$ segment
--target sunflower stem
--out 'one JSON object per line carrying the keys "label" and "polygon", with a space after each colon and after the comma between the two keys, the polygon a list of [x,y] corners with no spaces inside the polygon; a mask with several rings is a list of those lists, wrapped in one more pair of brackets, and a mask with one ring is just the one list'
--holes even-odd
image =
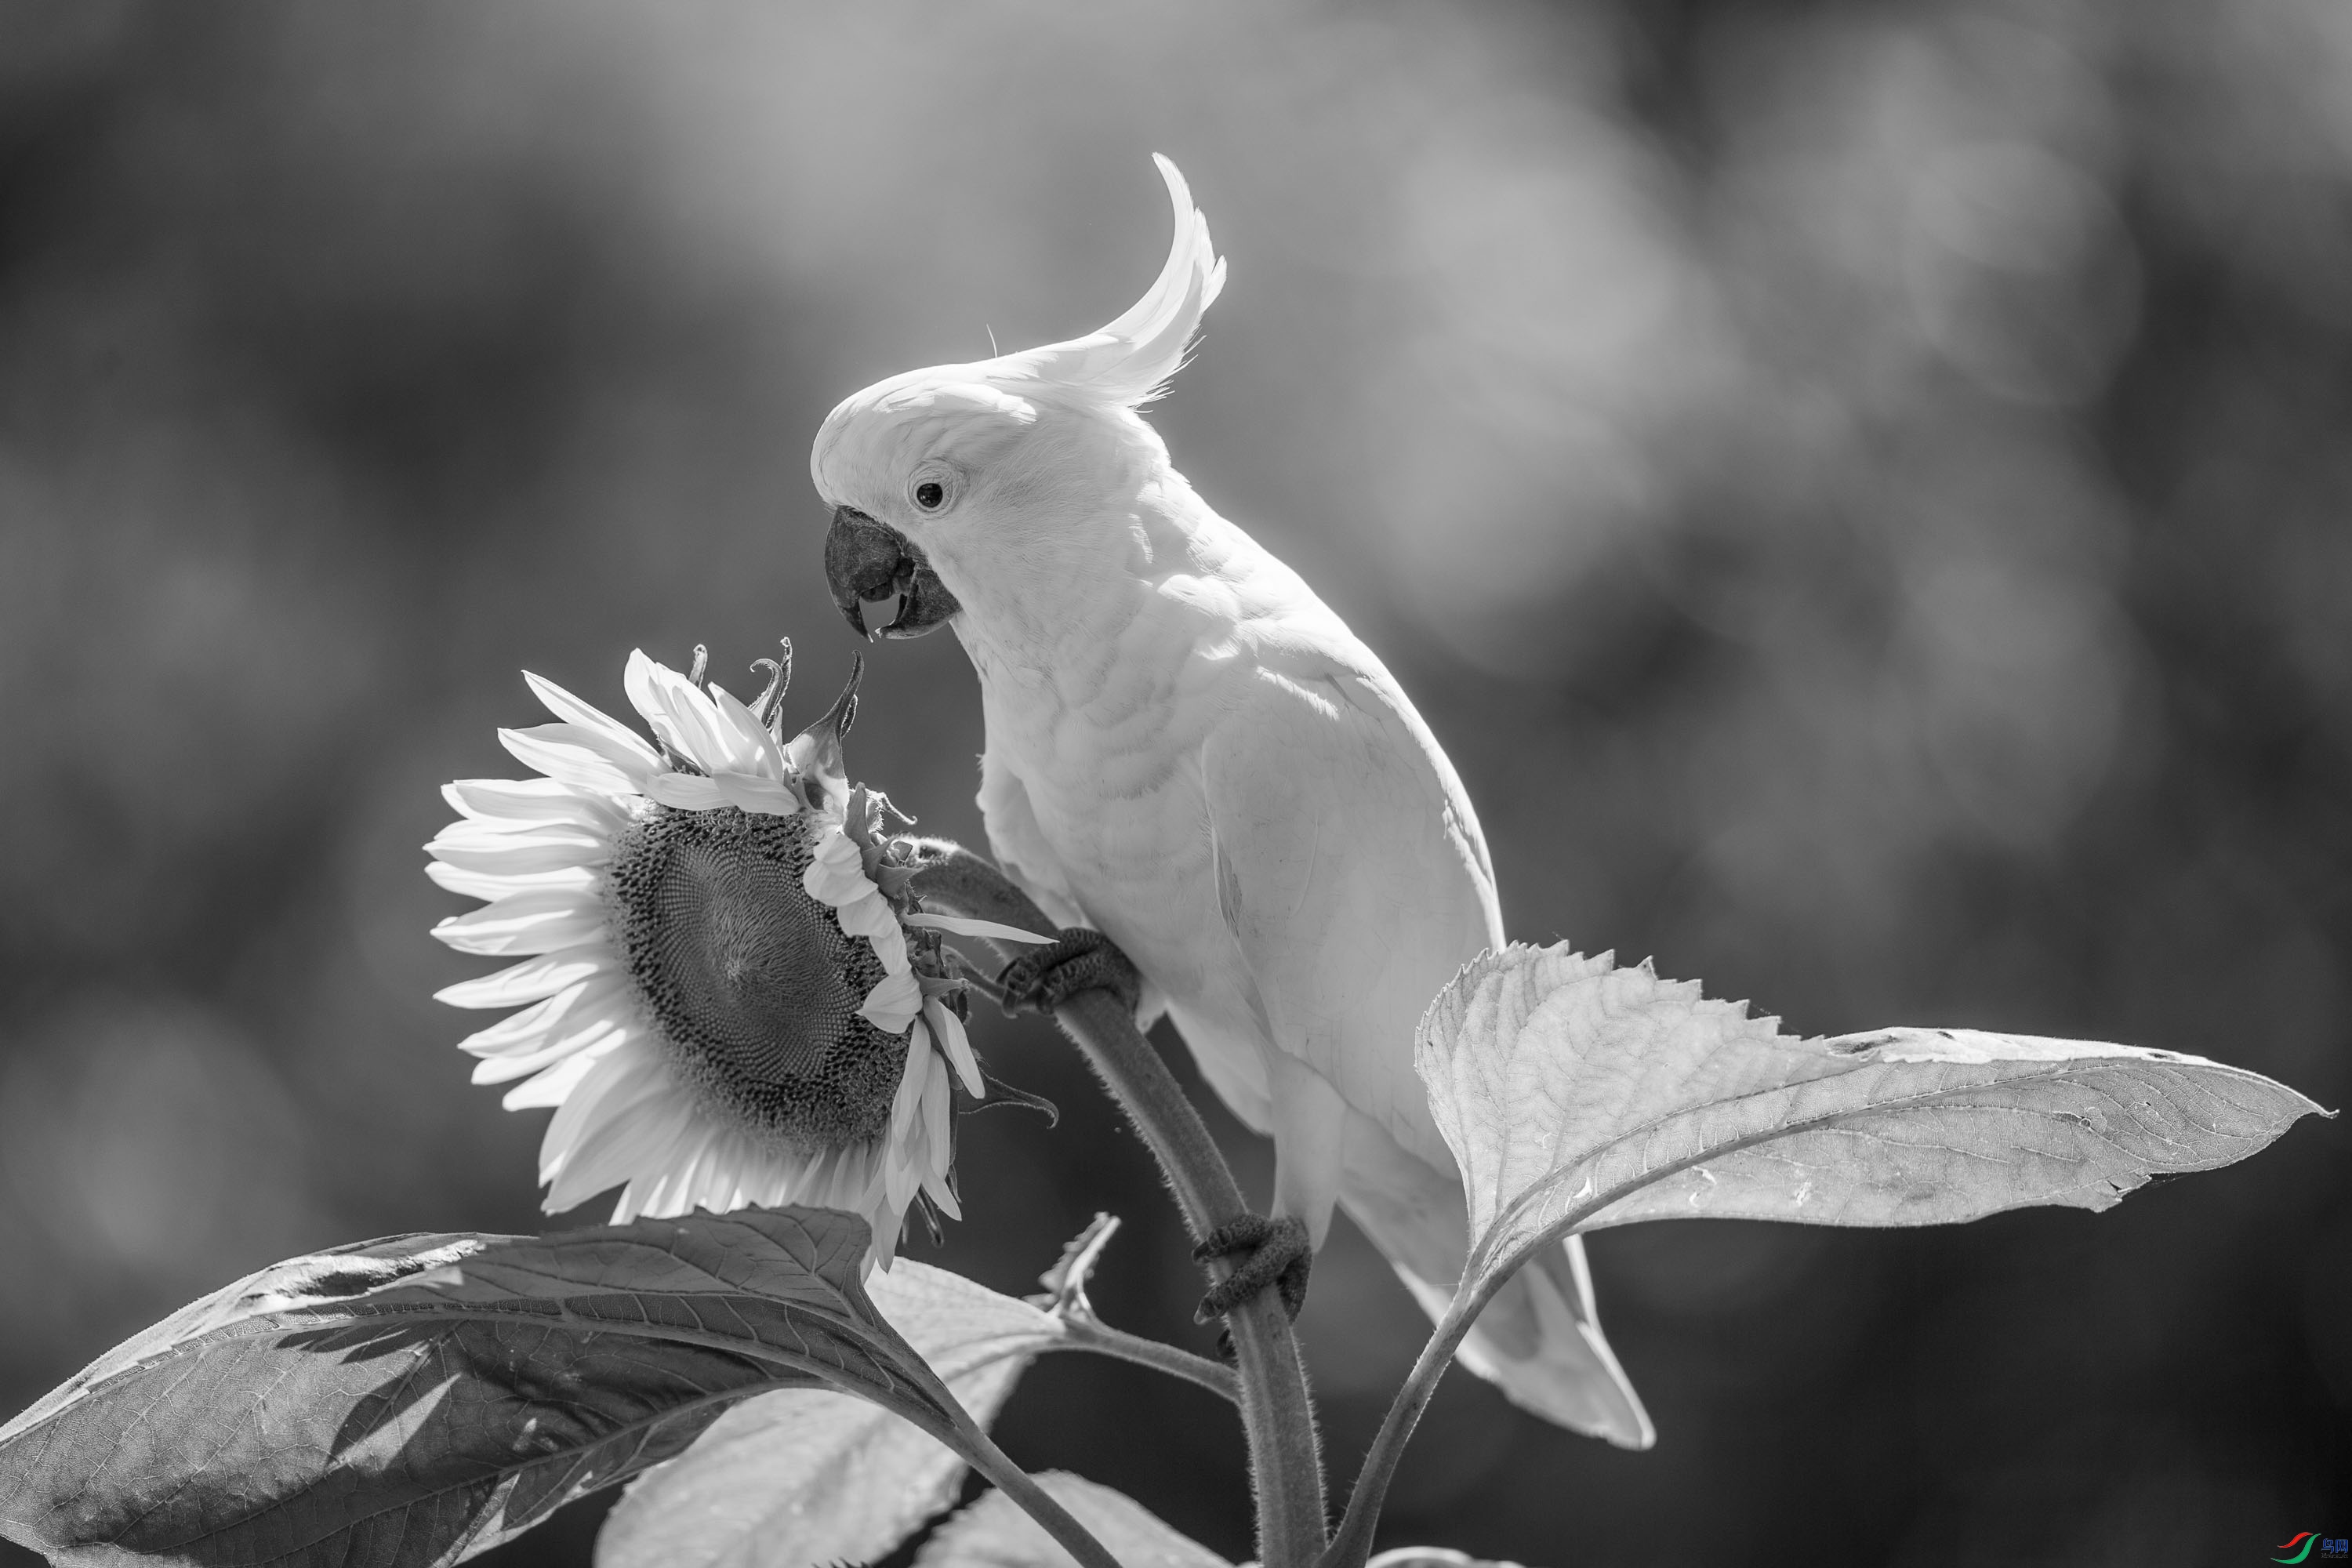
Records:
{"label": "sunflower stem", "polygon": [[[1307,1568],[1323,1553],[1328,1536],[1322,1458],[1309,1387],[1287,1313],[1275,1290],[1264,1290],[1228,1314],[1256,1503],[1258,1561],[1267,1568]],[[1054,1016],[1152,1150],[1195,1242],[1251,1212],[1235,1180],[1199,1115],[1167,1067],[1136,1027],[1132,1015],[1107,991],[1082,991],[1064,1003]],[[991,862],[946,840],[918,840],[919,871],[912,886],[931,908],[1027,930],[1052,930],[1054,923]],[[1231,1268],[1222,1258],[1208,1265],[1213,1279],[1223,1279]],[[1024,949],[1002,948],[1008,959]]]}
{"label": "sunflower stem", "polygon": [[1122,1568],[1114,1555],[1034,1479],[1013,1463],[959,1406],[954,1412],[955,1428],[966,1459],[1024,1510],[1085,1568]]}

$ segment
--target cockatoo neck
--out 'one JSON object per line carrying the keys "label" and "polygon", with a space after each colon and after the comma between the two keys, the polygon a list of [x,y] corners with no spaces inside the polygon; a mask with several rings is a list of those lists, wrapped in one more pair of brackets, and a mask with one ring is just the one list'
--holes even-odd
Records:
{"label": "cockatoo neck", "polygon": [[1022,532],[1026,547],[954,584],[965,611],[951,622],[973,662],[987,698],[1003,699],[1017,694],[1025,710],[1041,714],[1066,712],[1108,697],[1119,656],[1149,644],[1191,637],[1197,616],[1171,616],[1163,587],[1171,578],[1200,573],[1203,542],[1226,527],[1163,457],[1087,507],[1030,521]]}

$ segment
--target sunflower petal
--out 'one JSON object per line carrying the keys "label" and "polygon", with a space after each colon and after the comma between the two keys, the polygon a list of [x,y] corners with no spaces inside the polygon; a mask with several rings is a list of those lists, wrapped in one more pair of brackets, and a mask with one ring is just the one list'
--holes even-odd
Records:
{"label": "sunflower petal", "polygon": [[509,1111],[560,1107],[566,1103],[586,1077],[602,1060],[628,1046],[630,1037],[619,1033],[602,1037],[544,1068],[533,1077],[516,1084],[500,1098],[501,1108]]}
{"label": "sunflower petal", "polygon": [[518,760],[552,779],[572,787],[609,796],[642,793],[643,776],[625,770],[593,748],[571,737],[583,732],[566,724],[548,724],[527,730],[500,729],[498,733],[502,745]]}
{"label": "sunflower petal", "polygon": [[922,1008],[920,990],[910,970],[887,974],[873,986],[856,1012],[883,1033],[895,1036],[906,1030]]}
{"label": "sunflower petal", "polygon": [[597,733],[637,759],[641,766],[649,771],[662,765],[656,752],[634,731],[552,682],[527,670],[523,678],[541,700],[557,719]]}
{"label": "sunflower petal", "polygon": [[667,1067],[657,1051],[643,1049],[614,1049],[599,1056],[559,1107],[542,1139],[539,1175],[544,1184],[562,1175],[578,1142],[614,1107],[633,1104],[667,1084]]}
{"label": "sunflower petal", "polygon": [[785,777],[783,754],[781,747],[751,709],[715,681],[709,689],[715,713],[730,743],[730,755],[735,759],[725,771],[740,773],[779,783]]}
{"label": "sunflower petal", "polygon": [[593,889],[597,884],[597,871],[585,867],[514,877],[467,870],[437,861],[428,861],[424,868],[428,879],[448,891],[489,901],[518,892],[535,889],[563,888],[584,893]]}
{"label": "sunflower petal", "polygon": [[886,1140],[894,1151],[902,1145],[916,1131],[919,1118],[921,1095],[928,1074],[925,1059],[929,1052],[927,1032],[918,1027],[911,1037],[900,1082],[894,1098],[890,1127]]}
{"label": "sunflower petal", "polygon": [[714,785],[724,802],[749,813],[782,816],[794,816],[801,808],[801,802],[781,782],[743,773],[719,772],[707,782]]}
{"label": "sunflower petal", "polygon": [[600,940],[546,953],[506,969],[449,985],[434,994],[435,999],[446,1005],[470,1008],[507,1007],[541,1000],[583,979],[614,970],[615,962],[610,947]]}
{"label": "sunflower petal", "polygon": [[926,1175],[922,1183],[922,1190],[927,1193],[944,1215],[950,1219],[961,1221],[962,1217],[959,1201],[952,1188],[942,1174],[933,1173]]}
{"label": "sunflower petal", "polygon": [[613,1005],[625,986],[625,977],[616,971],[607,971],[579,981],[460,1040],[458,1048],[478,1057],[493,1058],[534,1051],[547,1035],[575,1027],[584,1016],[619,1011]]}
{"label": "sunflower petal", "polygon": [[953,1211],[954,1196],[943,1179],[951,1160],[952,1142],[950,1123],[951,1105],[949,1080],[944,1070],[934,1070],[929,1076],[923,1099],[923,1109],[929,1144],[928,1158],[921,1172],[923,1187],[958,1219],[961,1215]]}
{"label": "sunflower petal", "polygon": [[865,873],[860,847],[836,827],[822,837],[813,852],[811,861],[803,877],[803,888],[812,897],[836,908],[877,891]]}
{"label": "sunflower petal", "polygon": [[880,894],[870,888],[866,897],[836,907],[836,918],[844,933],[866,937],[890,975],[900,975],[909,972],[909,961],[903,931],[893,910]]}
{"label": "sunflower petal", "polygon": [[645,794],[661,804],[679,809],[696,811],[715,809],[729,804],[713,781],[706,777],[675,773],[661,773],[649,779]]}
{"label": "sunflower petal", "polygon": [[625,674],[625,689],[651,728],[675,750],[706,772],[724,763],[729,754],[709,698],[681,675],[636,651],[632,652]]}
{"label": "sunflower petal", "polygon": [[[664,1076],[632,1082],[633,1097],[624,1100],[618,1093],[607,1105],[605,1113],[572,1144],[562,1172],[547,1197],[552,1212],[560,1212],[613,1186],[632,1184],[642,1172],[665,1168],[692,1137],[695,1109],[691,1098]],[[630,1215],[618,1214],[613,1223],[625,1223]]]}
{"label": "sunflower petal", "polygon": [[613,847],[609,836],[567,826],[548,826],[511,832],[485,834],[457,831],[472,825],[458,823],[423,847],[437,860],[463,868],[500,875],[521,875],[586,866],[610,860]]}
{"label": "sunflower petal", "polygon": [[562,1028],[544,1035],[536,1049],[488,1057],[477,1063],[469,1080],[476,1084],[493,1084],[528,1078],[569,1058],[583,1055],[593,1058],[614,1047],[635,1032],[629,1020],[605,1012],[583,1016]]}
{"label": "sunflower petal", "polygon": [[992,921],[937,913],[919,912],[902,917],[902,922],[908,927],[938,930],[955,934],[1047,945],[1057,939]]}
{"label": "sunflower petal", "polygon": [[443,796],[458,814],[487,830],[509,830],[559,823],[611,832],[625,822],[625,816],[602,795],[587,795],[553,778],[542,777],[524,780],[484,779],[453,781],[442,786]]}
{"label": "sunflower petal", "polygon": [[516,892],[483,908],[441,921],[432,931],[437,939],[460,951],[483,954],[546,953],[583,942],[604,929],[606,914],[595,900],[572,889],[555,888]]}
{"label": "sunflower petal", "polygon": [[986,1099],[985,1084],[961,1021],[953,1011],[936,1001],[926,1001],[922,1008],[922,1016],[968,1093],[975,1100]]}

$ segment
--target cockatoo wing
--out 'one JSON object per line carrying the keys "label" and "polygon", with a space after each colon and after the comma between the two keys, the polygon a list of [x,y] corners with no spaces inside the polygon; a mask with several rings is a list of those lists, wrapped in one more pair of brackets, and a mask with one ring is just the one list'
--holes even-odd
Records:
{"label": "cockatoo wing", "polygon": [[[1413,1031],[1429,1002],[1464,963],[1501,939],[1490,874],[1465,795],[1402,695],[1368,655],[1361,665],[1297,652],[1262,657],[1221,695],[1225,711],[1202,744],[1202,792],[1220,917],[1232,943],[1234,988],[1269,1045],[1337,1095],[1330,1105],[1302,1094],[1301,1115],[1328,1121],[1344,1106],[1430,1163],[1452,1165],[1413,1068]],[[1277,1103],[1275,1133],[1286,1149],[1325,1141],[1314,1128],[1286,1125]],[[1336,1194],[1336,1162],[1320,1186]],[[1277,1060],[1275,1098],[1284,1098]],[[1319,1228],[1321,1215],[1299,1215]]]}
{"label": "cockatoo wing", "polygon": [[[1258,1104],[1277,1143],[1276,1210],[1305,1219],[1319,1246],[1334,1200],[1345,1205],[1433,1317],[1442,1314],[1467,1253],[1466,1204],[1412,1064],[1414,1031],[1429,1002],[1467,960],[1502,939],[1486,847],[1460,782],[1402,693],[1370,658],[1292,650],[1260,661],[1202,748],[1202,784],[1221,921],[1232,940],[1231,1003],[1177,1016],[1202,1063],[1243,1055],[1244,1042],[1209,1037],[1243,1026],[1266,1059],[1266,1099]],[[1465,1345],[1461,1360],[1518,1404],[1562,1425],[1637,1448],[1654,1441],[1652,1425],[1600,1331],[1580,1237],[1533,1262],[1496,1297]]]}

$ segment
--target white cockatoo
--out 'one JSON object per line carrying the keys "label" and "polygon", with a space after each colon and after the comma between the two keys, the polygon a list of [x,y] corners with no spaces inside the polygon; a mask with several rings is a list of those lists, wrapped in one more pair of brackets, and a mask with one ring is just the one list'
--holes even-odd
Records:
{"label": "white cockatoo", "polygon": [[[979,802],[995,858],[1053,918],[1107,936],[1141,973],[1146,1018],[1164,1005],[1209,1083],[1246,1125],[1276,1140],[1275,1215],[1321,1246],[1336,1201],[1391,1261],[1426,1311],[1441,1312],[1465,1264],[1468,1237],[1464,1192],[1413,1067],[1414,1030],[1427,1005],[1466,960],[1504,942],[1490,858],[1465,787],[1427,727],[1383,665],[1294,572],[1201,500],[1139,412],[1174,375],[1226,272],[1179,171],[1161,158],[1176,229],[1165,268],[1138,304],[1092,335],[987,360],[918,370],[868,386],[835,408],[814,442],[813,478],[835,517],[825,556],[836,599],[861,634],[866,612],[898,593],[887,637],[952,625],[978,672],[986,729]],[[1462,1348],[1461,1360],[1528,1410],[1626,1447],[1647,1447],[1654,1431],[1599,1328],[1581,1239],[1570,1236],[1498,1295]]]}

